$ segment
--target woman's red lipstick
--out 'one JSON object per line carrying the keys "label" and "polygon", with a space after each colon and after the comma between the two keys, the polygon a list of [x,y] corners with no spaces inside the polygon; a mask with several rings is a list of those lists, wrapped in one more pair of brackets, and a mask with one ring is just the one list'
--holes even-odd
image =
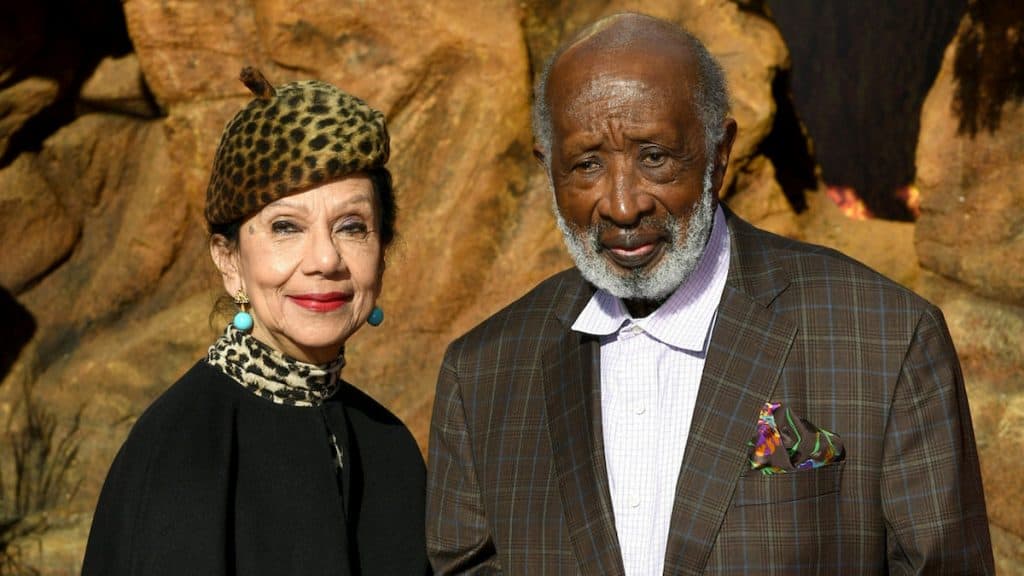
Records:
{"label": "woman's red lipstick", "polygon": [[348,299],[345,294],[338,292],[332,292],[330,293],[300,294],[287,296],[292,301],[302,308],[315,312],[329,312],[337,309],[341,307],[346,303]]}

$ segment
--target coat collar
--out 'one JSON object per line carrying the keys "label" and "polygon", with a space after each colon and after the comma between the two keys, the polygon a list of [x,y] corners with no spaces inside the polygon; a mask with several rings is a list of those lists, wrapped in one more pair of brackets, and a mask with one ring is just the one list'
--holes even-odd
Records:
{"label": "coat collar", "polygon": [[778,248],[776,243],[790,241],[754,227],[736,215],[727,206],[722,206],[730,231],[731,257],[727,285],[732,287],[764,308],[769,308],[778,296],[786,290],[790,283],[789,277],[777,260]]}

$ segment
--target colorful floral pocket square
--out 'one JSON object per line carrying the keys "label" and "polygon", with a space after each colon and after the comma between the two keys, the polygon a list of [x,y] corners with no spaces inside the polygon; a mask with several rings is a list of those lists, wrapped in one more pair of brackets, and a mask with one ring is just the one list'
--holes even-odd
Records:
{"label": "colorful floral pocket square", "polygon": [[778,403],[767,402],[761,409],[757,425],[757,434],[750,444],[753,448],[750,460],[751,468],[757,470],[766,475],[820,467],[833,462],[841,461],[844,456],[844,449],[840,437],[803,419]]}

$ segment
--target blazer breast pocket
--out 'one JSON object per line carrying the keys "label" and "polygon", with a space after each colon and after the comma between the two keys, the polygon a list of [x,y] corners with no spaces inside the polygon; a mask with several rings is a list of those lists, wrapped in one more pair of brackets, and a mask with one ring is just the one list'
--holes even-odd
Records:
{"label": "blazer breast pocket", "polygon": [[777,504],[811,499],[838,493],[845,460],[817,468],[769,475],[765,475],[756,470],[748,470],[740,479],[733,505],[739,507],[768,504]]}
{"label": "blazer breast pocket", "polygon": [[841,505],[840,485],[845,460],[816,468],[764,476],[760,471],[748,469],[739,480],[732,504],[728,511],[705,570],[705,574],[731,574],[742,572],[766,573],[769,567],[795,567],[812,574],[836,574],[841,528],[839,520]]}

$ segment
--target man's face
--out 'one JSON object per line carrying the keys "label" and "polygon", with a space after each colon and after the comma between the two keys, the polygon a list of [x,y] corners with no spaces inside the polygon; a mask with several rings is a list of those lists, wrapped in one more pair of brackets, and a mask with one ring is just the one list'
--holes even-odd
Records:
{"label": "man's face", "polygon": [[592,283],[625,300],[662,301],[690,275],[702,253],[710,231],[716,191],[722,180],[715,158],[706,155],[704,131],[688,87],[695,83],[692,64],[686,56],[634,49],[609,53],[576,48],[563,55],[552,71],[548,91],[552,113],[552,150],[548,159],[560,225],[575,263]]}

